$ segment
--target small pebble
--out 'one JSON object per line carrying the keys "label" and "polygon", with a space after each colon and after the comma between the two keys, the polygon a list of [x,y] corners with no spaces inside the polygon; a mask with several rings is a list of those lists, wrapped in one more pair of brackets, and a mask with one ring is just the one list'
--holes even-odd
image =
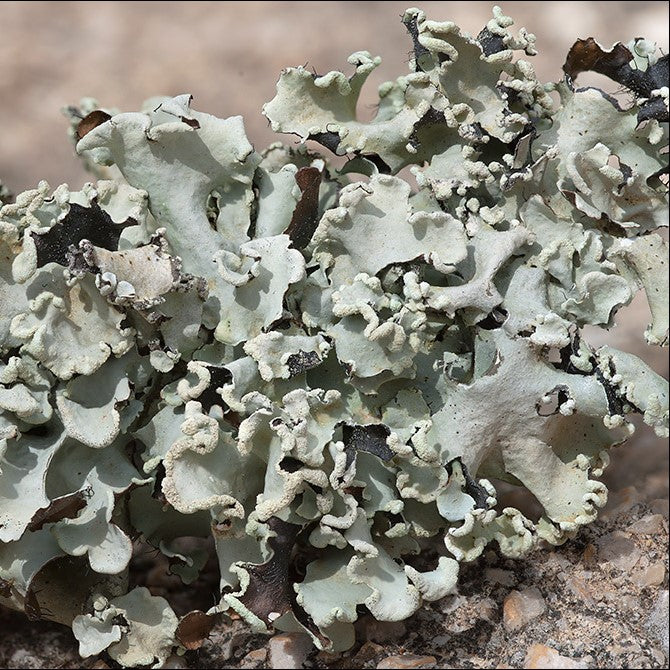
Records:
{"label": "small pebble", "polygon": [[633,582],[641,588],[653,586],[657,586],[663,583],[665,576],[665,567],[663,562],[658,561],[635,573],[632,578]]}
{"label": "small pebble", "polygon": [[390,656],[380,661],[376,667],[379,670],[401,670],[419,668],[434,668],[436,665],[436,658],[433,656],[420,656],[408,654],[394,656]]}
{"label": "small pebble", "polygon": [[629,532],[639,535],[653,535],[662,533],[664,529],[664,517],[660,514],[652,514],[644,517],[635,522],[628,527]]}
{"label": "small pebble", "polygon": [[597,548],[593,543],[589,543],[585,548],[582,555],[582,561],[586,564],[594,563],[597,555]]}
{"label": "small pebble", "polygon": [[270,666],[273,670],[278,669],[295,670],[303,667],[303,664],[312,648],[312,642],[308,635],[301,633],[287,633],[273,636],[269,642],[269,656]]}
{"label": "small pebble", "polygon": [[354,657],[354,659],[358,665],[361,665],[384,653],[385,649],[383,646],[367,640],[361,647]]}
{"label": "small pebble", "polygon": [[401,621],[395,622],[379,621],[370,616],[360,618],[356,623],[357,632],[361,635],[360,639],[380,643],[396,641],[406,635],[407,630],[405,624]]}
{"label": "small pebble", "polygon": [[636,565],[641,556],[641,552],[637,547],[634,541],[629,538],[624,532],[618,530],[607,534],[597,540],[598,550],[598,557],[600,561],[610,563],[622,571],[629,571]]}
{"label": "small pebble", "polygon": [[10,658],[10,662],[8,667],[17,668],[32,668],[39,667],[39,659],[27,649],[19,648],[13,652]]}
{"label": "small pebble", "polygon": [[487,568],[485,571],[485,580],[493,584],[500,584],[504,586],[511,586],[515,584],[516,580],[513,573],[509,571],[497,568]]}
{"label": "small pebble", "polygon": [[248,652],[241,661],[240,666],[243,668],[258,668],[266,663],[268,651],[264,648],[260,648]]}
{"label": "small pebble", "polygon": [[108,670],[111,668],[110,667],[105,661],[101,659],[97,659],[92,665],[88,666],[88,670]]}
{"label": "small pebble", "polygon": [[532,620],[540,616],[546,610],[546,605],[541,593],[536,587],[531,587],[518,591],[513,591],[509,593],[504,602],[503,607],[503,621],[505,629],[509,632],[514,632],[524,627]]}
{"label": "small pebble", "polygon": [[630,509],[635,505],[642,501],[643,497],[635,487],[630,486],[614,492],[609,497],[608,504],[600,516],[604,520],[613,519]]}
{"label": "small pebble", "polygon": [[491,598],[483,598],[477,602],[476,609],[479,618],[485,621],[494,622],[499,621],[499,608],[495,601]]}
{"label": "small pebble", "polygon": [[656,514],[660,514],[667,519],[669,515],[670,501],[666,499],[659,498],[651,501],[650,506],[651,510]]}
{"label": "small pebble", "polygon": [[541,644],[533,644],[528,650],[526,654],[523,666],[524,669],[578,669],[590,667],[582,661],[563,656],[556,650],[551,647]]}
{"label": "small pebble", "polygon": [[330,652],[321,650],[316,655],[317,659],[328,665],[333,664],[341,659],[341,654],[336,652]]}
{"label": "small pebble", "polygon": [[592,573],[585,571],[569,573],[566,577],[566,586],[573,594],[583,600],[585,604],[591,607],[595,606],[596,602],[602,600],[604,595],[602,591],[591,586],[589,582],[589,575]]}
{"label": "small pebble", "polygon": [[653,658],[659,667],[664,667],[666,659],[665,654],[661,650],[657,649],[651,649],[650,653]]}
{"label": "small pebble", "polygon": [[669,631],[668,627],[669,609],[669,594],[668,590],[662,590],[658,596],[655,602],[650,615],[647,621],[647,627],[651,634],[657,639],[665,653],[667,655],[669,651]]}

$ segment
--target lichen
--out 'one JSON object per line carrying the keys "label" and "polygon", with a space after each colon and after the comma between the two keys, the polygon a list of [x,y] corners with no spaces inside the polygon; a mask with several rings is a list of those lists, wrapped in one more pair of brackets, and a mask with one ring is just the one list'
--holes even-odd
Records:
{"label": "lichen", "polygon": [[[367,123],[355,116],[359,93],[380,59],[360,51],[348,58],[355,72],[317,75],[302,67],[286,69],[264,111],[274,130],[300,137],[298,148],[274,144],[260,154],[252,148],[240,116],[223,120],[192,109],[190,95],[151,100],[140,113],[118,113],[87,99],[67,110],[77,151],[98,180],[76,191],[43,183],[13,198],[2,188],[0,215],[0,604],[72,626],[84,657],[105,651],[121,665],[161,667],[173,649],[196,649],[217,618],[234,609],[255,630],[305,630],[320,649],[345,649],[354,643],[354,623],[363,609],[381,621],[401,620],[455,588],[460,562],[475,560],[491,541],[507,556],[521,559],[544,541],[558,546],[596,518],[608,495],[600,477],[609,460],[608,450],[632,434],[631,413],[638,413],[660,435],[668,435],[668,384],[632,354],[587,344],[583,328],[615,326],[617,311],[644,289],[652,317],[643,334],[650,346],[668,345],[667,244],[656,231],[667,224],[668,59],[641,38],[606,51],[591,38],[577,41],[568,54],[560,83],[542,84],[526,57],[536,54],[533,34],[510,32],[511,20],[498,9],[477,38],[412,8],[402,16],[413,44],[409,73],[380,86],[377,116]],[[139,586],[129,591],[134,541],[142,540],[162,552],[186,585],[198,580],[208,554],[181,539],[212,537],[220,570],[219,603],[178,618],[168,601]],[[601,73],[630,91],[628,107],[597,88],[577,88],[576,79],[586,69]],[[537,519],[499,503],[501,483],[530,492],[543,511]],[[304,144],[309,139],[346,159],[338,170]],[[438,558],[419,554],[430,544]]]}

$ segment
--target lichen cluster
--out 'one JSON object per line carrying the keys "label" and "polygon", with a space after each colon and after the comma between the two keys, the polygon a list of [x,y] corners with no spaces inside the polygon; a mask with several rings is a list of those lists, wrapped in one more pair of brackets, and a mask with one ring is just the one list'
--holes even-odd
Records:
{"label": "lichen cluster", "polygon": [[[560,84],[542,84],[519,51],[535,55],[534,35],[508,32],[511,20],[498,11],[476,39],[413,8],[403,18],[414,45],[409,74],[380,86],[378,111],[370,122],[357,119],[358,93],[380,60],[360,51],[348,59],[355,73],[318,75],[302,67],[285,69],[264,112],[275,130],[319,143],[345,160],[338,170],[302,143],[254,151],[239,116],[223,120],[192,110],[190,95],[150,100],[139,113],[110,113],[89,99],[68,110],[77,151],[99,180],[76,191],[43,183],[0,208],[0,603],[72,626],[84,657],[106,651],[123,666],[161,665],[174,648],[197,647],[217,616],[232,608],[257,629],[306,630],[321,648],[343,649],[353,644],[353,623],[364,607],[379,620],[400,620],[451,591],[461,562],[474,560],[492,540],[510,557],[523,557],[543,540],[558,545],[595,518],[608,493],[598,478],[609,461],[608,449],[631,434],[627,414],[638,411],[659,434],[668,434],[668,385],[637,358],[609,347],[592,348],[580,335],[583,326],[611,327],[617,310],[644,288],[652,316],[644,336],[651,345],[668,344],[667,249],[656,229],[667,224],[668,60],[641,38],[606,51],[591,39],[578,41],[568,55]],[[206,544],[187,539],[213,537],[220,569],[220,603],[179,618],[165,599],[127,585],[134,541],[141,538],[169,558],[172,571],[192,584],[207,561]],[[501,482],[530,491],[544,511],[538,519],[497,503]],[[575,79],[584,69],[603,73],[629,90],[627,106],[596,88],[578,88]]]}

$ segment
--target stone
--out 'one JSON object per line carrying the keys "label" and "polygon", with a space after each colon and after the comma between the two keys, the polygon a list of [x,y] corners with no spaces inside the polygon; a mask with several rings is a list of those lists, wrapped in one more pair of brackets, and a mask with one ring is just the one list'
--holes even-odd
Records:
{"label": "stone", "polygon": [[248,652],[242,659],[240,663],[240,668],[257,668],[263,666],[267,659],[268,651],[264,648],[260,648]]}
{"label": "stone", "polygon": [[397,640],[405,636],[407,631],[404,623],[400,621],[395,622],[385,621],[379,621],[370,616],[360,617],[355,626],[361,640],[383,643]]}
{"label": "stone", "polygon": [[268,645],[269,667],[274,669],[279,668],[290,670],[301,668],[308,655],[312,650],[313,646],[311,638],[306,633],[286,633],[276,635],[270,638]]}
{"label": "stone", "polygon": [[582,659],[578,660],[563,656],[559,652],[553,648],[542,644],[533,644],[528,648],[523,665],[523,669],[580,669],[589,667]]}
{"label": "stone", "polygon": [[476,602],[476,612],[479,619],[490,622],[494,622],[499,621],[499,608],[495,601],[491,598],[482,598]]}
{"label": "stone", "polygon": [[354,659],[359,666],[383,654],[385,650],[383,646],[367,640],[361,647],[354,657]]}
{"label": "stone", "polygon": [[227,661],[232,657],[235,650],[244,644],[249,635],[249,631],[240,619],[232,621],[231,625],[219,628],[215,627],[207,639],[203,643],[203,649],[215,649],[217,656],[222,661]]}
{"label": "stone", "polygon": [[560,579],[560,575],[571,569],[572,565],[568,559],[558,551],[549,551],[545,559],[547,571],[556,572]]}
{"label": "stone", "polygon": [[538,617],[545,611],[546,605],[541,593],[536,587],[531,587],[518,591],[513,591],[509,593],[504,602],[503,607],[503,622],[505,629],[509,632],[514,632],[526,626],[529,622]]}
{"label": "stone", "polygon": [[660,592],[655,602],[650,615],[647,620],[647,629],[661,645],[666,655],[669,653],[669,631],[668,627],[669,607],[669,593],[667,589]]}
{"label": "stone", "polygon": [[639,535],[653,535],[663,533],[665,524],[663,516],[660,514],[651,514],[643,517],[629,526],[627,531]]}
{"label": "stone", "polygon": [[667,499],[659,498],[650,502],[649,506],[653,513],[663,515],[666,519],[670,516],[669,512],[670,508],[670,501]]}
{"label": "stone", "polygon": [[607,593],[607,602],[611,604],[611,606],[620,612],[627,610],[631,611],[632,616],[634,616],[636,611],[640,605],[639,597],[634,595],[625,593],[622,596],[620,592]]}
{"label": "stone", "polygon": [[657,586],[663,583],[665,576],[665,567],[662,561],[658,561],[641,570],[640,570],[633,574],[632,581],[641,588],[653,586]]}
{"label": "stone", "polygon": [[16,668],[34,668],[41,667],[38,657],[28,650],[23,648],[19,648],[13,652],[10,658],[10,662],[9,667]]}
{"label": "stone", "polygon": [[626,572],[632,569],[637,563],[641,556],[641,552],[637,547],[634,541],[629,538],[624,532],[616,530],[603,536],[597,540],[598,550],[598,556],[601,562],[605,562],[610,563],[619,569]]}
{"label": "stone", "polygon": [[432,668],[436,667],[436,658],[433,656],[420,656],[408,654],[402,654],[404,655],[390,656],[379,662],[376,666],[378,670],[402,670],[418,668]]}
{"label": "stone", "polygon": [[642,501],[643,497],[635,487],[631,486],[610,493],[608,503],[600,516],[604,520],[613,519],[630,509],[635,505]]}
{"label": "stone", "polygon": [[[625,645],[621,644],[617,644],[611,647],[609,651],[617,656],[622,656],[626,654],[639,654],[642,650],[639,644],[632,642],[626,641]],[[635,667],[640,667],[638,666],[632,666]]]}
{"label": "stone", "polygon": [[660,649],[652,648],[650,652],[652,657],[659,667],[665,667],[666,656]]}
{"label": "stone", "polygon": [[602,600],[604,594],[600,590],[592,588],[589,582],[590,572],[586,571],[569,574],[566,579],[566,585],[570,592],[582,600],[587,606],[591,607],[595,606],[596,602]]}
{"label": "stone", "polygon": [[597,555],[597,548],[593,543],[589,543],[585,548],[582,555],[582,559],[583,563],[588,564],[594,563]]}
{"label": "stone", "polygon": [[312,648],[312,643],[311,639],[307,634],[301,633],[288,633],[273,636],[269,642],[269,654],[270,668],[292,670],[302,668],[303,664]]}
{"label": "stone", "polygon": [[172,654],[172,655],[168,657],[162,667],[169,669],[183,669],[188,668],[188,663],[184,656],[180,656],[176,654]]}
{"label": "stone", "polygon": [[477,596],[466,597],[460,596],[447,596],[440,604],[440,609],[445,616],[441,618],[441,625],[444,630],[451,634],[459,634],[474,627],[478,620],[487,617],[489,607],[485,606],[486,611],[482,611],[480,607],[482,599]]}
{"label": "stone", "polygon": [[451,614],[456,611],[463,606],[467,605],[468,601],[466,597],[459,595],[448,595],[440,601],[440,609],[443,614]]}
{"label": "stone", "polygon": [[342,659],[342,654],[337,652],[332,652],[321,650],[316,655],[316,659],[321,662],[327,665],[334,664]]}
{"label": "stone", "polygon": [[485,580],[493,584],[498,584],[509,587],[515,584],[516,580],[513,572],[497,568],[487,568],[484,574]]}

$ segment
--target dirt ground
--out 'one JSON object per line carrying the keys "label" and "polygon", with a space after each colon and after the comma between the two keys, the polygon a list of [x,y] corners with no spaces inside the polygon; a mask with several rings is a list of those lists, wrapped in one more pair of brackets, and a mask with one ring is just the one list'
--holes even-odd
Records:
{"label": "dirt ground", "polygon": [[[559,549],[544,548],[520,561],[509,560],[492,550],[473,563],[462,566],[457,592],[426,606],[405,622],[381,624],[363,616],[357,624],[357,644],[348,652],[338,655],[306,649],[300,641],[294,654],[287,657],[274,653],[280,638],[254,634],[239,619],[218,624],[200,650],[169,658],[165,667],[176,668],[380,668],[668,668],[668,521],[667,474],[659,473],[638,481],[638,488],[629,487],[614,493],[602,518]],[[81,660],[69,629],[55,624],[27,621],[22,614],[0,609],[0,668],[119,668],[106,656]],[[151,589],[160,592],[159,574]]]}
{"label": "dirt ground", "polygon": [[[363,114],[373,105],[377,85],[406,71],[410,43],[398,18],[409,3],[394,2],[97,2],[3,2],[0,18],[0,178],[15,194],[45,178],[53,186],[66,182],[75,189],[88,180],[65,135],[66,122],[58,110],[84,96],[96,97],[102,105],[129,111],[139,108],[143,100],[157,94],[193,93],[195,108],[220,116],[243,114],[248,135],[258,150],[276,138],[259,110],[271,98],[282,67],[307,63],[319,72],[347,68],[346,57],[355,50],[366,49],[384,59],[367,86],[360,108]],[[533,561],[511,564],[494,554],[466,569],[458,594],[424,609],[389,640],[363,629],[360,645],[346,658],[311,655],[307,667],[374,667],[389,655],[408,654],[433,656],[441,667],[533,667],[532,644],[543,644],[583,665],[556,665],[552,667],[667,667],[667,633],[664,644],[649,621],[650,613],[667,594],[667,515],[668,445],[641,428],[630,443],[615,453],[605,479],[615,492],[608,517],[580,535],[578,539]],[[540,54],[532,60],[543,80],[559,79],[565,54],[576,38],[594,36],[605,45],[643,35],[668,49],[668,2],[505,2],[502,9],[537,35]],[[77,667],[79,662],[70,633],[56,626],[35,624],[14,613],[0,611],[0,667]],[[254,667],[261,664],[267,640],[224,626],[190,663],[194,667]],[[612,332],[593,334],[592,343],[609,343],[639,355],[661,374],[668,376],[667,350],[648,350],[640,338],[648,317],[645,299],[637,299],[620,313],[619,324]],[[432,19],[453,21],[476,34],[490,17],[490,2],[425,2],[420,5]],[[511,633],[504,625],[505,602],[511,591],[537,587],[545,601],[545,611],[521,630]],[[601,538],[618,532],[636,547],[638,559],[632,566],[607,552]],[[634,534],[629,527],[637,520],[660,513],[659,529],[649,535]],[[482,571],[494,569],[513,574],[503,583],[482,583]],[[655,566],[655,584],[631,576]]]}

